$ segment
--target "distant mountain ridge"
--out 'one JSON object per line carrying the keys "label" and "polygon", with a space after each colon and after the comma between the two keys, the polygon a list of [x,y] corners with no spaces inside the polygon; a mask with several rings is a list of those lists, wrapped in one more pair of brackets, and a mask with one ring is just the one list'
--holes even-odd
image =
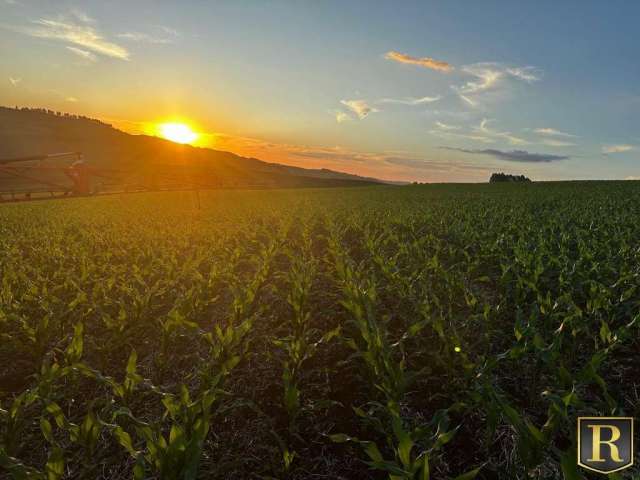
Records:
{"label": "distant mountain ridge", "polygon": [[[357,186],[386,183],[380,180],[326,169],[309,169],[268,162],[253,158],[243,157],[229,152],[174,143],[161,138],[145,135],[132,135],[119,130],[99,120],[41,109],[27,109],[0,107],[0,159],[70,151],[82,152],[87,164],[97,168],[120,170],[148,176],[178,169],[186,171],[206,184],[238,188],[255,186],[276,188],[291,187]],[[1,184],[5,177],[0,177]]]}

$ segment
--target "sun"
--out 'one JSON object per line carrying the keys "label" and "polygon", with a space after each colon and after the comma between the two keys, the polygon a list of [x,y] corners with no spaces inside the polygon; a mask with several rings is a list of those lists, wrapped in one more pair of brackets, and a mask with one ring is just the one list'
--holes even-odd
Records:
{"label": "sun", "polygon": [[160,135],[164,138],[171,141],[182,144],[189,144],[195,141],[200,136],[187,125],[183,123],[168,122],[170,123],[163,123],[158,126],[159,128]]}

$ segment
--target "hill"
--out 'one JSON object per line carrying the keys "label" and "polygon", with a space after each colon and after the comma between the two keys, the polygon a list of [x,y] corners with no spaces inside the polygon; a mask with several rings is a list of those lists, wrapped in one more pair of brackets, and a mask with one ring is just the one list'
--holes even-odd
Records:
{"label": "hill", "polygon": [[[229,152],[178,144],[153,136],[128,134],[98,120],[39,109],[19,109],[0,107],[0,159],[72,151],[82,152],[86,164],[92,168],[117,172],[117,179],[102,181],[105,185],[126,181],[141,184],[153,182],[180,184],[184,179],[197,179],[198,184],[207,187],[297,187],[358,186],[384,182],[378,180],[325,169],[307,169],[262,161],[258,159],[239,156]],[[0,175],[0,192],[26,181]],[[53,172],[44,172],[45,176],[55,176]]]}

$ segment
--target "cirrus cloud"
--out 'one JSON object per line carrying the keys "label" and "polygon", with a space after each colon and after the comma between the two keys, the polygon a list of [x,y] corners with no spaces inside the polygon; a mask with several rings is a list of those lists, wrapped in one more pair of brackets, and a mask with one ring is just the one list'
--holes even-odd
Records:
{"label": "cirrus cloud", "polygon": [[380,103],[393,103],[407,105],[412,105],[412,106],[425,104],[437,102],[442,98],[438,95],[436,96],[426,96],[417,98],[413,97],[397,98],[399,99],[391,98],[384,98],[378,101]]}
{"label": "cirrus cloud", "polygon": [[170,44],[175,42],[175,41],[180,35],[177,30],[165,26],[159,25],[152,28],[153,33],[148,33],[136,31],[125,32],[117,35],[117,37],[126,40],[143,43],[154,44]]}
{"label": "cirrus cloud", "polygon": [[458,126],[452,125],[444,123],[445,122],[436,121],[435,124],[438,128],[444,130],[448,131],[453,130],[458,130],[461,128]]}
{"label": "cirrus cloud", "polygon": [[522,138],[515,136],[511,132],[507,131],[499,131],[489,128],[488,124],[494,120],[484,118],[478,126],[473,128],[473,131],[480,134],[485,136],[494,138],[503,139],[507,141],[513,145],[526,145],[530,143],[530,142]]}
{"label": "cirrus cloud", "polygon": [[66,48],[73,53],[78,56],[82,58],[91,62],[96,62],[98,57],[89,51],[85,50],[75,47],[71,46],[67,46]]}
{"label": "cirrus cloud", "polygon": [[561,140],[554,139],[550,138],[552,139],[543,139],[542,144],[550,146],[559,147],[572,147],[577,146],[577,144],[572,142],[569,142]]}
{"label": "cirrus cloud", "polygon": [[351,119],[347,113],[340,111],[335,111],[333,113],[337,122],[338,123],[342,123]]}
{"label": "cirrus cloud", "polygon": [[[124,60],[129,60],[130,54],[126,48],[107,40],[103,36],[95,27],[95,20],[80,12],[72,11],[71,13],[53,18],[42,18],[32,21],[30,26],[13,27],[13,30],[38,38],[57,40],[70,44],[76,49],[90,52],[108,57]],[[79,54],[77,50],[73,52]]]}
{"label": "cirrus cloud", "polygon": [[534,132],[540,135],[547,136],[558,136],[563,137],[574,138],[577,136],[572,134],[571,134],[552,128],[537,128],[533,130],[535,131]]}
{"label": "cirrus cloud", "polygon": [[532,83],[539,80],[540,76],[536,69],[530,66],[518,67],[506,66],[502,64],[494,62],[481,62],[460,67],[459,71],[463,74],[472,78],[460,85],[452,85],[451,88],[463,102],[473,107],[478,106],[479,98],[484,94],[495,93],[505,89],[511,83],[518,81],[528,83]]}
{"label": "cirrus cloud", "polygon": [[454,68],[452,65],[444,61],[440,61],[429,57],[416,57],[396,51],[390,51],[385,54],[384,58],[388,60],[394,61],[399,63],[408,64],[443,72],[451,72]]}
{"label": "cirrus cloud", "polygon": [[626,144],[619,144],[615,145],[606,145],[602,147],[602,153],[606,155],[607,154],[622,153],[634,150],[634,146]]}
{"label": "cirrus cloud", "polygon": [[341,103],[351,111],[356,114],[359,119],[363,119],[367,117],[371,113],[380,111],[375,108],[369,105],[365,100],[359,99],[353,100],[341,100],[340,104]]}

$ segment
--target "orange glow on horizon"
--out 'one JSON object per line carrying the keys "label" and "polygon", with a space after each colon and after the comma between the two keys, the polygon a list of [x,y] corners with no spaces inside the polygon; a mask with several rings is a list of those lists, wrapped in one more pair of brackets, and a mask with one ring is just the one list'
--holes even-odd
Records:
{"label": "orange glow on horizon", "polygon": [[199,134],[193,131],[189,125],[179,122],[168,122],[166,123],[162,123],[158,125],[158,132],[161,137],[176,143],[185,144],[192,144],[199,138]]}

